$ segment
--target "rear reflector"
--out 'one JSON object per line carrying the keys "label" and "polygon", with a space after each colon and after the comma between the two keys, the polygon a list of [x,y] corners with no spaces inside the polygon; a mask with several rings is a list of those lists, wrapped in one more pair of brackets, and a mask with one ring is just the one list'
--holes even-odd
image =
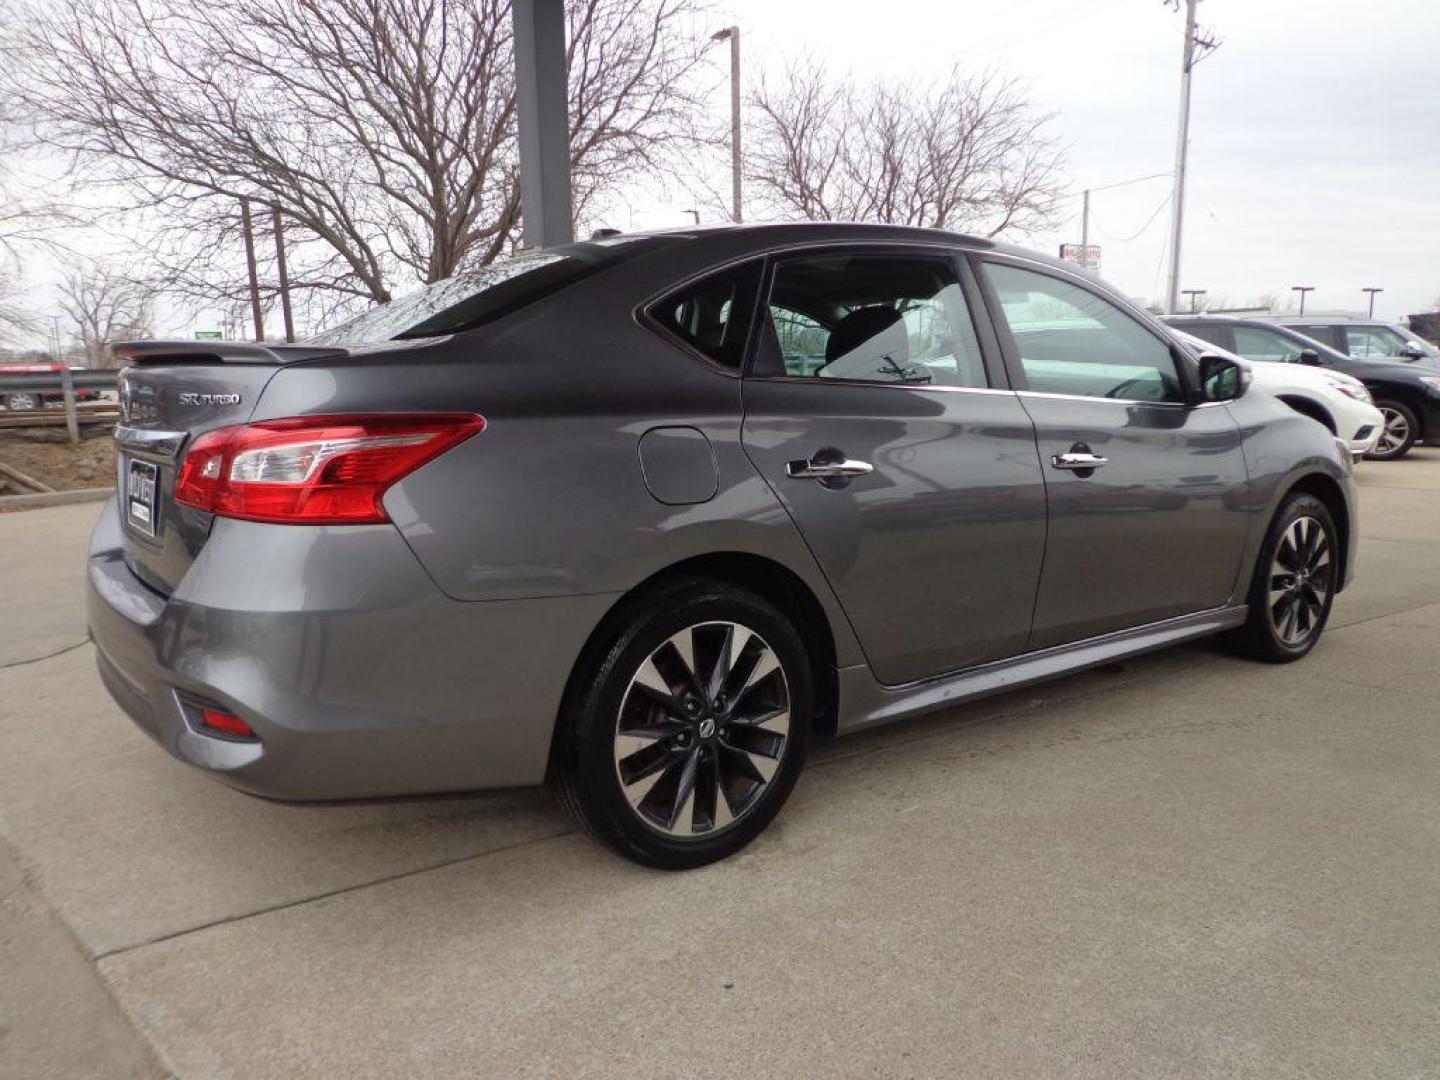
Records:
{"label": "rear reflector", "polygon": [[199,724],[200,728],[234,738],[256,739],[254,731],[241,718],[210,708],[200,708],[199,713],[200,717]]}
{"label": "rear reflector", "polygon": [[381,501],[386,490],[405,475],[485,428],[484,418],[474,414],[359,414],[339,416],[308,416],[220,428],[199,436],[188,450],[174,489],[174,501],[222,516],[274,523],[319,524],[362,524],[389,522]]}

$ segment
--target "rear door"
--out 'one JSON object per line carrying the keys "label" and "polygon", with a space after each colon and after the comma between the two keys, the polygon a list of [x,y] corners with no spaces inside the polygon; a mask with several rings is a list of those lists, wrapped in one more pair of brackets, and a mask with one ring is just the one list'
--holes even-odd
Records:
{"label": "rear door", "polygon": [[981,304],[968,268],[951,251],[921,247],[843,247],[790,254],[772,261],[762,295],[752,360],[744,382],[744,448],[792,517],[846,609],[876,676],[887,685],[904,683],[1020,652],[1027,641],[1045,539],[1045,504],[1032,424],[1005,379],[989,326],[971,315]]}
{"label": "rear door", "polygon": [[1043,648],[1224,605],[1235,590],[1248,524],[1244,508],[1247,479],[1238,427],[1224,404],[1189,405],[1185,389],[1189,378],[1168,339],[1079,278],[1049,267],[999,255],[978,260],[1013,385],[1034,423],[1048,493],[1049,533],[1029,647]]}

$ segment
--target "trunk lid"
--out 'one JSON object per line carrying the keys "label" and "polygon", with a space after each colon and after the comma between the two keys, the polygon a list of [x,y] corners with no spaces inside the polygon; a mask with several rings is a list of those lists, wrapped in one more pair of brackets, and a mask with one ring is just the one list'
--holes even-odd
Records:
{"label": "trunk lid", "polygon": [[117,357],[128,364],[119,377],[121,420],[115,431],[118,500],[128,566],[143,582],[167,596],[174,590],[208,539],[214,516],[174,502],[173,493],[178,467],[193,438],[215,428],[248,422],[265,387],[283,364],[344,357],[344,349],[297,346],[265,346],[231,342],[126,342],[114,347]]}

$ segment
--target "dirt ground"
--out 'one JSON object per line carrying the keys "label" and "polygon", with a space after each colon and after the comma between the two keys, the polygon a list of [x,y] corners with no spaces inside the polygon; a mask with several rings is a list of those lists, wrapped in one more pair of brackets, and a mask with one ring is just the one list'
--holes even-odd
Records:
{"label": "dirt ground", "polygon": [[[63,429],[59,431],[41,430],[0,432],[0,462],[24,473],[57,490],[66,490],[105,487],[113,483],[113,443],[108,431],[87,431],[78,447],[72,447]],[[32,490],[0,474],[0,495],[30,494]]]}

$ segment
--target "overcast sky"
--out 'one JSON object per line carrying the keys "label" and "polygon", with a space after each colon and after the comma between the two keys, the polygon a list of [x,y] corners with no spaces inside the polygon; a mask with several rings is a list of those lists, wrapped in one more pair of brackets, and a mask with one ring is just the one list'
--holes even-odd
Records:
{"label": "overcast sky", "polygon": [[[1382,286],[1376,314],[1391,318],[1434,308],[1440,285],[1440,4],[1430,0],[1201,0],[1200,22],[1224,43],[1195,69],[1182,287],[1205,288],[1234,307],[1272,293],[1292,300],[1291,285],[1314,285],[1309,310],[1363,310],[1362,286]],[[880,78],[942,77],[957,63],[964,69],[992,67],[1026,79],[1037,106],[1055,113],[1053,131],[1069,149],[1070,219],[1057,229],[1017,241],[1053,253],[1061,241],[1079,241],[1081,191],[1173,169],[1183,15],[1159,0],[717,0],[714,26],[741,26],[746,83],[802,53],[821,58],[837,72]],[[1167,177],[1094,194],[1090,239],[1102,246],[1102,274],[1128,294],[1147,301],[1163,296],[1169,219]],[[606,224],[632,229],[688,224],[693,197],[636,188]],[[160,332],[185,334],[218,324],[218,314],[175,309],[162,308]],[[715,45],[716,119],[728,118],[727,45]],[[54,307],[54,291],[36,281],[55,269],[39,258],[30,268],[37,311]],[[728,175],[719,161],[711,186],[728,192]]]}
{"label": "overcast sky", "polygon": [[[1197,66],[1194,77],[1182,287],[1204,288],[1235,305],[1298,285],[1314,285],[1306,309],[1363,309],[1362,286],[1382,286],[1376,312],[1392,318],[1432,307],[1440,289],[1440,4],[1432,0],[1201,0],[1200,22],[1223,39],[1221,48]],[[1079,242],[1080,190],[1173,170],[1183,16],[1159,0],[863,0],[729,0],[719,10],[741,26],[746,71],[755,74],[803,51],[823,58],[837,70],[884,77],[943,74],[952,66],[994,66],[1028,79],[1036,103],[1056,114],[1055,131],[1069,147],[1074,218],[1064,229],[1033,237],[1029,245],[1051,251],[1062,240]],[[1168,194],[1168,180],[1160,179],[1093,195],[1090,239],[1102,245],[1102,273],[1128,294],[1149,299],[1163,295],[1168,209],[1155,213]],[[636,207],[635,225],[682,223],[683,205]]]}

